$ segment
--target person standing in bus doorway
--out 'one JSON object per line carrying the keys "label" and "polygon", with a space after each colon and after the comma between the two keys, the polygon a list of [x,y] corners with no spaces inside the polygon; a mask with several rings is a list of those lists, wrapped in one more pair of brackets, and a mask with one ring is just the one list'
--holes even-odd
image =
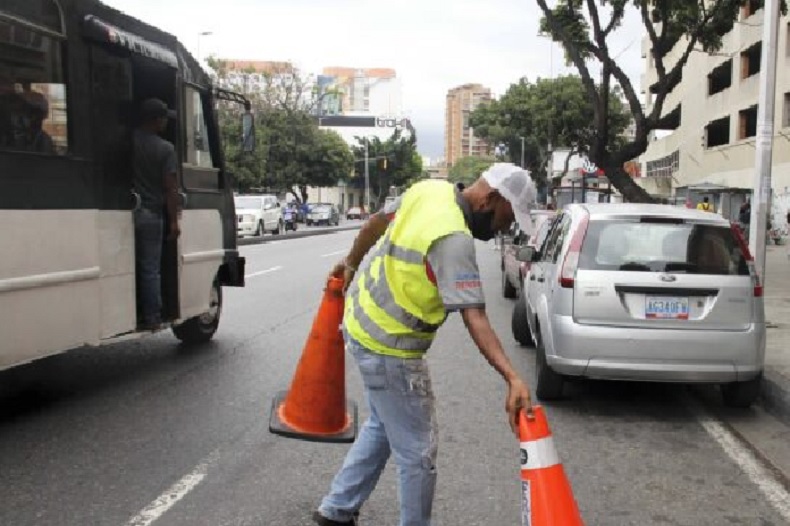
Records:
{"label": "person standing in bus doorway", "polygon": [[134,188],[140,199],[140,205],[134,214],[139,325],[142,330],[156,330],[161,324],[162,297],[161,292],[161,268],[162,249],[166,226],[168,239],[175,240],[180,234],[178,219],[177,160],[174,146],[160,136],[167,128],[169,119],[175,118],[175,113],[161,100],[152,98],[144,101],[140,108],[140,124],[133,134],[133,174]]}

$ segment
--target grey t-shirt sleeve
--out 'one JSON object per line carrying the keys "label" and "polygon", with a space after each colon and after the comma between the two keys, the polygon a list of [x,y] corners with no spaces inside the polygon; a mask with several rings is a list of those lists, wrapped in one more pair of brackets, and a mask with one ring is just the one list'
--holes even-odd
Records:
{"label": "grey t-shirt sleeve", "polygon": [[446,310],[450,312],[470,308],[484,308],[485,302],[479,269],[477,264],[474,241],[471,236],[460,233],[454,233],[440,239],[433,243],[428,252],[427,259],[433,273]]}

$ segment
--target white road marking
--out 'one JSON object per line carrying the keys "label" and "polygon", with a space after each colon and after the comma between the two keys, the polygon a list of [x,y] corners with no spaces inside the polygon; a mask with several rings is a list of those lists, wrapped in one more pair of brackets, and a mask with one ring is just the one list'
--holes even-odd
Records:
{"label": "white road marking", "polygon": [[266,274],[277,271],[282,269],[282,266],[275,266],[275,267],[245,275],[245,278],[250,278]]}
{"label": "white road marking", "polygon": [[345,249],[347,250],[343,250],[337,251],[322,255],[321,257],[324,258],[338,255],[346,253],[349,250]]}
{"label": "white road marking", "polygon": [[212,464],[216,462],[218,458],[218,451],[215,450],[191,472],[185,476],[169,488],[127,523],[126,526],[148,526],[157,520],[179,501],[202,482]]}
{"label": "white road marking", "polygon": [[769,470],[764,467],[754,454],[744,447],[739,441],[727,428],[714,418],[696,402],[691,402],[689,405],[700,423],[707,432],[722,448],[760,490],[778,513],[790,524],[790,494]]}

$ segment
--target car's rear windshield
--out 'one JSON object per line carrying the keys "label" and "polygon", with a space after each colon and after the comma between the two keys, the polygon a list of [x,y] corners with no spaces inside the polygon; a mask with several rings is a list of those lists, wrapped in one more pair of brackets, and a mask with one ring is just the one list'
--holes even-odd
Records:
{"label": "car's rear windshield", "polygon": [[253,208],[259,208],[261,205],[261,198],[255,197],[237,197],[235,200],[235,204],[236,208],[248,209]]}
{"label": "car's rear windshield", "polygon": [[579,268],[590,270],[610,270],[644,272],[663,272],[718,275],[749,275],[747,262],[733,233],[729,227],[645,218],[637,218],[633,220],[593,220],[589,224],[580,256]]}

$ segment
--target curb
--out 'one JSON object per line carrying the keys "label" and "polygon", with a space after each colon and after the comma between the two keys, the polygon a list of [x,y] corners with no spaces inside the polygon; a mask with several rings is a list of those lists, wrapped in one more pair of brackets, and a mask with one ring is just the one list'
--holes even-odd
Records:
{"label": "curb", "polygon": [[335,227],[311,230],[299,230],[281,235],[266,235],[258,237],[244,238],[237,238],[237,246],[241,246],[263,244],[274,241],[282,241],[309,237],[332,234],[338,232],[357,230],[362,227],[362,223],[356,225]]}
{"label": "curb", "polygon": [[762,400],[765,408],[783,421],[790,423],[790,379],[778,372],[767,367],[764,372],[762,387]]}

